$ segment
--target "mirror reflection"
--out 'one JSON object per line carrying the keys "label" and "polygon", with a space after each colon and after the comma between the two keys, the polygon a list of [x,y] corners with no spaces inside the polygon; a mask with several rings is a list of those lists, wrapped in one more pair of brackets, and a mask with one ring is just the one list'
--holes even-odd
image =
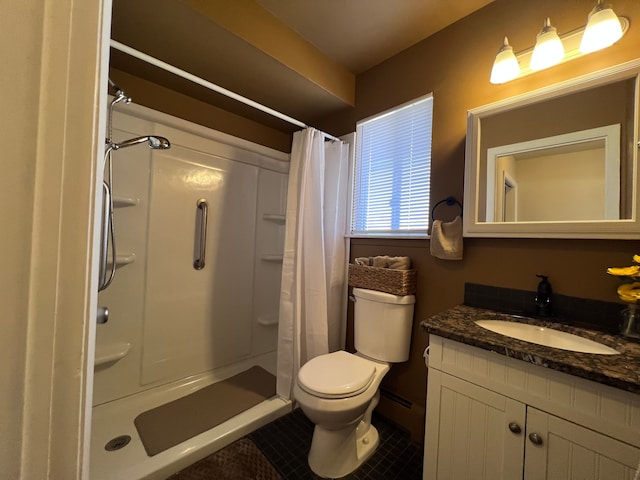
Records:
{"label": "mirror reflection", "polygon": [[509,145],[489,148],[487,154],[487,205],[486,220],[490,222],[602,220],[616,220],[620,218],[620,124],[607,126]]}

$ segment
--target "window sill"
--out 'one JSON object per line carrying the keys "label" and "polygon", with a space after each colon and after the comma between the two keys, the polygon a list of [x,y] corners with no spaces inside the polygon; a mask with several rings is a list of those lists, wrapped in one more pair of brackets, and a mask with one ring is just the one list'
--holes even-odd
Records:
{"label": "window sill", "polygon": [[357,235],[346,235],[345,238],[356,239],[368,239],[403,240],[423,240],[430,239],[430,236],[426,234],[406,234],[402,235],[396,234],[371,234],[367,235],[359,234]]}

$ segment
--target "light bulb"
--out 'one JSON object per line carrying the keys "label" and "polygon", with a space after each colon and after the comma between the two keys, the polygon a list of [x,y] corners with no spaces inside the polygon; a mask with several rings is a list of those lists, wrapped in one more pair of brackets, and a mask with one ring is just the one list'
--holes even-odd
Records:
{"label": "light bulb", "polygon": [[496,56],[491,73],[490,82],[494,84],[498,84],[505,83],[517,77],[520,72],[520,68],[512,47],[508,44],[508,38],[505,36],[502,47],[501,47]]}
{"label": "light bulb", "polygon": [[604,4],[599,0],[597,4],[590,13],[588,17],[588,21],[580,45],[580,51],[584,53],[590,53],[610,46],[622,37],[623,33],[621,22],[609,4]]}
{"label": "light bulb", "polygon": [[562,42],[557,33],[557,29],[550,24],[550,19],[546,18],[543,28],[537,36],[537,40],[531,57],[530,66],[531,70],[541,70],[554,65],[560,62],[564,56],[564,48]]}

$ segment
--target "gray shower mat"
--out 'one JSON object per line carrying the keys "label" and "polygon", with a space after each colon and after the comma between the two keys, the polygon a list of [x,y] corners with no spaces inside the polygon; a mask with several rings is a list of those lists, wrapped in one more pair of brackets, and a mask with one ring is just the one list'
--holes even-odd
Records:
{"label": "gray shower mat", "polygon": [[230,378],[204,388],[179,399],[147,411],[137,416],[134,421],[144,447],[149,456],[155,455],[216,426],[242,412],[275,395],[275,377],[260,367],[255,366]]}

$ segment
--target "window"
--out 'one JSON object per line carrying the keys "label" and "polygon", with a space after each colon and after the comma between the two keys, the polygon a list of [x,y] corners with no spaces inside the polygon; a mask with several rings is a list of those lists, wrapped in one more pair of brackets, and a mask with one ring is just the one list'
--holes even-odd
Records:
{"label": "window", "polygon": [[429,204],[433,98],[431,94],[371,118],[358,122],[356,142],[357,147],[353,181],[351,228],[351,236],[426,236],[430,217]]}

